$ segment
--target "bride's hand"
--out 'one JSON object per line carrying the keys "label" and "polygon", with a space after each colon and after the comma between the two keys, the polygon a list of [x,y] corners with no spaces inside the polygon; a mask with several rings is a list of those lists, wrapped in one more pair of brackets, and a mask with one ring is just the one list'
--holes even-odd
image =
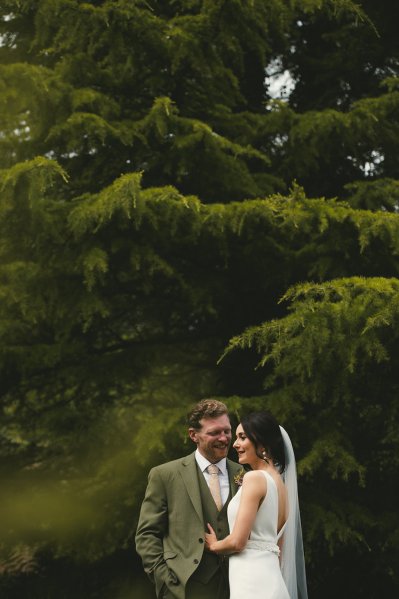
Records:
{"label": "bride's hand", "polygon": [[214,530],[210,524],[208,522],[208,528],[210,532],[209,533],[205,533],[205,549],[209,551],[212,551],[212,546],[217,540],[216,534]]}

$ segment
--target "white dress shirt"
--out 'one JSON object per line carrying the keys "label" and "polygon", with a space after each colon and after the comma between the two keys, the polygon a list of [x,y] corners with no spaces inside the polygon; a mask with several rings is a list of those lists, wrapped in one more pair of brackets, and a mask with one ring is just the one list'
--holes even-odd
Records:
{"label": "white dress shirt", "polygon": [[[226,458],[224,458],[215,464],[219,467],[219,480],[221,493],[222,503],[224,504],[227,500],[230,490],[230,486],[227,468]],[[195,458],[198,465],[203,474],[209,487],[209,478],[210,476],[206,470],[206,469],[211,463],[197,449],[195,453]]]}

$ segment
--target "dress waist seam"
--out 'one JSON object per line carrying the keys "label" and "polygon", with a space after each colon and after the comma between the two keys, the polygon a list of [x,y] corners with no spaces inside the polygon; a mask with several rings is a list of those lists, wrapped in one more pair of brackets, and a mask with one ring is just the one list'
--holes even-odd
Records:
{"label": "dress waist seam", "polygon": [[246,549],[256,550],[261,551],[268,551],[275,554],[279,556],[280,554],[280,550],[277,544],[271,542],[258,540],[248,540],[246,547]]}

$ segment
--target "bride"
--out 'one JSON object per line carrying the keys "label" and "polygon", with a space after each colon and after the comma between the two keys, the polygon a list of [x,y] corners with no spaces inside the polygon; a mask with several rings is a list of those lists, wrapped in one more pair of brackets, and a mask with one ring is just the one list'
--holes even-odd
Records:
{"label": "bride", "polygon": [[236,440],[234,444],[240,464],[248,464],[252,469],[242,478],[242,485],[228,506],[229,535],[222,540],[217,540],[215,532],[208,523],[209,532],[205,536],[207,549],[218,554],[230,554],[229,565],[230,599],[251,599],[257,596],[263,599],[307,599],[307,590],[297,489],[295,457],[289,436],[269,412],[255,412],[243,418],[236,431]]}

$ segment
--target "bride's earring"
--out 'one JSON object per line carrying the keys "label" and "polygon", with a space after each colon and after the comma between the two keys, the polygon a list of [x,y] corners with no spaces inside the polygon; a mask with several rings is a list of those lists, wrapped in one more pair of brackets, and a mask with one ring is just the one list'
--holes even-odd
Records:
{"label": "bride's earring", "polygon": [[267,455],[265,450],[264,449],[261,453],[262,457],[262,459],[264,459],[267,463],[268,461]]}

